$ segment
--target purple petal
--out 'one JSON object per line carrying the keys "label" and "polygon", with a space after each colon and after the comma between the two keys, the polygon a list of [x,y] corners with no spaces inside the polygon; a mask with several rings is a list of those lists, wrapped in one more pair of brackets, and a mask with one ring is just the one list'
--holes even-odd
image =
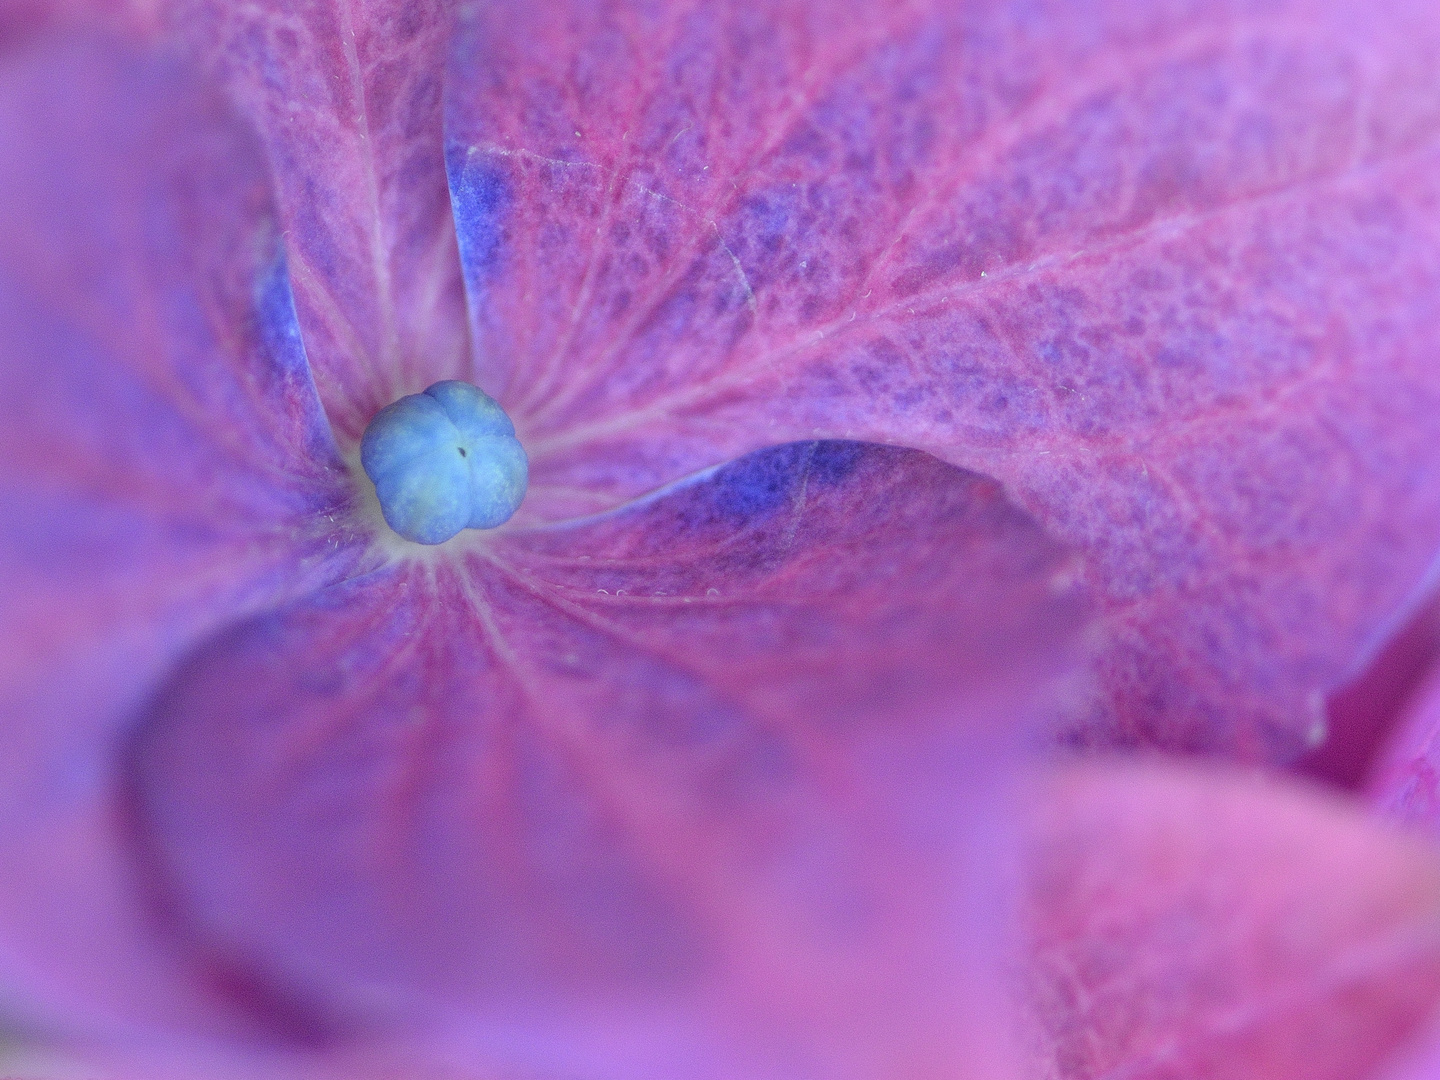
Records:
{"label": "purple petal", "polygon": [[0,71],[0,449],[0,840],[0,978],[27,1008],[44,1006],[66,1023],[82,1023],[92,1009],[188,1023],[197,991],[179,980],[179,963],[151,951],[114,849],[113,758],[117,736],[173,661],[227,620],[285,601],[339,574],[350,555],[333,519],[348,509],[350,487],[313,388],[298,337],[261,159],[251,141],[211,96],[174,66],[91,46],[66,46],[10,57]]}
{"label": "purple petal", "polygon": [[160,699],[133,751],[141,833],[179,936],[336,1024],[391,1020],[472,1062],[623,1076],[1003,1076],[996,957],[1006,939],[1007,775],[1020,737],[1065,689],[1085,609],[1070,560],[988,482],[912,451],[831,442],[773,448],[591,521],[480,539],[460,559],[400,564],[238,629],[195,656]]}
{"label": "purple petal", "polygon": [[358,442],[366,423],[382,406],[443,379],[474,380],[441,141],[441,88],[451,6],[448,0],[390,0],[361,4],[323,0],[270,0],[239,5],[221,0],[167,0],[173,35],[214,71],[261,133],[277,186],[301,324],[326,410],[347,448]]}
{"label": "purple petal", "polygon": [[1042,796],[1035,833],[1032,896],[1035,942],[1031,975],[1043,1058],[1036,1075],[1075,1080],[1223,1077],[1229,1080],[1364,1080],[1417,1033],[1440,1000],[1440,859],[1426,846],[1387,832],[1353,805],[1270,778],[1208,774],[1169,765],[1130,763],[1061,775]]}
{"label": "purple petal", "polygon": [[782,0],[758,4],[571,3],[476,4],[450,69],[447,149],[479,353],[506,367],[504,403],[532,457],[536,513],[565,513],[564,489],[583,488],[617,500],[700,466],[789,438],[843,436],[910,445],[1000,478],[1045,525],[1089,552],[1113,619],[1103,672],[1109,696],[1074,736],[1232,747],[1285,755],[1321,734],[1321,705],[1415,588],[1440,539],[1440,383],[1431,348],[1440,311],[1438,23],[1431,3],[1340,0],[917,3],[891,6]]}

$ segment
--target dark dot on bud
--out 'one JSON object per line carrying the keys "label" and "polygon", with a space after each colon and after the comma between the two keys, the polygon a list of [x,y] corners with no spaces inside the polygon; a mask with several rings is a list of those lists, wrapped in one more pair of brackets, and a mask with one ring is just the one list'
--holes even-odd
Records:
{"label": "dark dot on bud", "polygon": [[528,478],[528,460],[503,409],[479,388],[455,379],[434,384],[421,394],[407,395],[380,410],[369,423],[361,442],[361,465],[374,486],[385,521],[400,536],[420,544],[440,544],[466,529],[490,529],[501,525],[515,513],[524,497]]}

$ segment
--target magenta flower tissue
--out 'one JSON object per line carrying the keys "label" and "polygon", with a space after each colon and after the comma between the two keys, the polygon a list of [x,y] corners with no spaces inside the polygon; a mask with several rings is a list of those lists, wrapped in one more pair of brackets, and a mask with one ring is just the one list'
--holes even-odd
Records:
{"label": "magenta flower tissue", "polygon": [[1303,782],[1285,766],[1332,739],[1330,699],[1369,665],[1428,594],[1440,545],[1440,16],[1421,0],[820,2],[158,0],[126,6],[22,4],[0,14],[0,1017],[17,1038],[116,1077],[1072,1080],[1180,1077],[1376,1080],[1427,1067],[1440,986],[1440,850],[1423,829],[1400,830],[1388,791],[1428,762],[1432,707],[1374,708],[1378,800]]}

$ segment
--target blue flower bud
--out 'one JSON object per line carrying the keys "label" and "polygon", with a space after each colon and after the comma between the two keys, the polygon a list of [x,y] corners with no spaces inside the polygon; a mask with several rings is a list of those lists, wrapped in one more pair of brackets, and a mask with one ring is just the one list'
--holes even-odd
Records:
{"label": "blue flower bud", "polygon": [[467,528],[491,529],[508,520],[520,506],[528,484],[528,458],[515,436],[512,421],[495,401],[471,384],[454,380],[435,383],[422,394],[405,396],[378,412],[366,429],[361,444],[361,463],[366,474],[375,485],[384,519],[398,535],[422,544],[440,544]]}

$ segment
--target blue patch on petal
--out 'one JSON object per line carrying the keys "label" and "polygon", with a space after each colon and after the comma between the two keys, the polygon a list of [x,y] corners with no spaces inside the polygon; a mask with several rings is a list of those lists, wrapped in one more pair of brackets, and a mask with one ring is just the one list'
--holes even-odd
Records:
{"label": "blue patch on petal", "polygon": [[831,440],[789,443],[757,451],[724,466],[710,475],[705,487],[695,489],[702,493],[707,507],[697,515],[742,527],[755,527],[770,515],[793,508],[803,489],[807,493],[844,482],[860,464],[868,451],[875,452],[875,447],[859,442]]}
{"label": "blue patch on petal", "polygon": [[276,374],[274,390],[281,391],[300,414],[299,419],[306,438],[306,449],[312,460],[332,462],[337,468],[341,468],[341,457],[331,428],[320,401],[303,341],[283,247],[278,235],[273,235],[274,253],[258,274],[255,299],[262,341],[274,365],[266,371]]}
{"label": "blue patch on petal", "polygon": [[860,464],[868,451],[875,453],[875,448],[869,444],[852,441],[831,440],[815,443],[815,452],[810,463],[809,479],[811,484],[835,485],[848,479]]}
{"label": "blue patch on petal", "polygon": [[256,300],[261,321],[262,335],[278,368],[288,374],[304,373],[308,377],[309,371],[283,252],[279,251],[261,272],[257,286]]}
{"label": "blue patch on petal", "polygon": [[750,517],[767,513],[793,502],[800,488],[816,484],[832,485],[842,480],[851,473],[864,452],[864,444],[828,441],[793,443],[767,449],[741,459],[723,470],[717,478],[721,485],[716,495],[730,512]]}
{"label": "blue patch on petal", "polygon": [[717,507],[733,517],[751,519],[771,513],[789,503],[797,481],[814,452],[815,443],[793,443],[771,449],[760,454],[748,456],[723,469],[715,478],[717,485],[713,496]]}
{"label": "blue patch on petal", "polygon": [[450,146],[448,156],[452,206],[461,261],[467,283],[473,288],[493,272],[499,261],[503,239],[503,220],[514,199],[511,184],[505,172],[492,161],[466,147]]}

